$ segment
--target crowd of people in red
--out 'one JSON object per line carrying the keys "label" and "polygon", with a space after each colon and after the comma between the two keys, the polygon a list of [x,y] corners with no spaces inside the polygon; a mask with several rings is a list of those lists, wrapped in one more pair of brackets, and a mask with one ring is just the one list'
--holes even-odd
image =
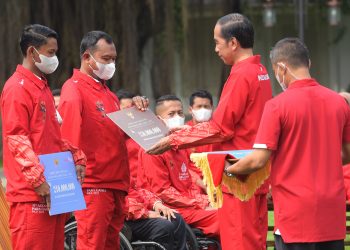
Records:
{"label": "crowd of people in red", "polygon": [[[44,168],[37,155],[68,151],[72,152],[79,180],[82,186],[87,209],[73,212],[78,226],[77,249],[119,249],[119,233],[124,224],[131,228],[134,239],[156,241],[168,249],[186,249],[186,225],[199,229],[207,236],[219,239],[223,250],[266,250],[267,222],[267,195],[271,187],[275,211],[275,240],[277,249],[344,249],[346,195],[343,172],[346,180],[350,177],[349,166],[341,167],[350,161],[350,108],[342,96],[320,85],[309,73],[311,63],[307,46],[297,38],[285,38],[276,43],[270,53],[274,75],[284,91],[273,99],[270,79],[259,55],[253,55],[254,31],[252,23],[242,14],[230,14],[219,18],[214,29],[215,51],[223,62],[232,67],[215,110],[211,94],[204,90],[194,91],[189,100],[192,119],[185,124],[183,102],[175,95],[163,95],[156,100],[154,113],[172,132],[146,152],[107,117],[109,113],[133,106],[143,111],[149,108],[148,99],[122,90],[115,95],[105,83],[114,76],[117,51],[111,36],[102,31],[91,31],[84,35],[80,45],[80,69],[73,69],[73,74],[63,85],[57,99],[53,97],[45,76],[54,72],[59,64],[56,54],[58,49],[58,35],[54,30],[39,24],[27,25],[19,38],[23,61],[5,84],[1,97],[4,172],[7,179],[6,196],[10,206],[9,224],[13,249],[64,249],[64,227],[68,214],[49,216],[50,188],[43,174]],[[271,161],[271,175],[249,201],[242,202],[223,187],[223,206],[218,209],[210,206],[201,173],[190,161],[190,153],[254,148],[252,153],[232,165],[228,162],[224,174],[245,175],[255,172]]]}

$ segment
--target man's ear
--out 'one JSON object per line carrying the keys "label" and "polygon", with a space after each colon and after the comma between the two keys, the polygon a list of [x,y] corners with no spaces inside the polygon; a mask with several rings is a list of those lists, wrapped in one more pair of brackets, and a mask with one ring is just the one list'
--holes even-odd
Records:
{"label": "man's ear", "polygon": [[87,52],[85,52],[82,56],[82,61],[83,61],[89,65],[92,69],[97,70],[97,68],[95,62],[91,57],[91,55]]}
{"label": "man's ear", "polygon": [[188,110],[189,112],[192,116],[193,117],[192,107],[190,105]]}
{"label": "man's ear", "polygon": [[33,57],[36,62],[40,62],[40,59],[38,53],[37,54],[33,46],[29,46],[27,49],[26,53],[26,57],[28,57],[32,59]]}
{"label": "man's ear", "polygon": [[309,69],[310,69],[312,64],[310,58],[309,61]]}
{"label": "man's ear", "polygon": [[231,46],[233,51],[237,50],[237,49],[240,45],[238,40],[234,37],[233,36],[229,42]]}

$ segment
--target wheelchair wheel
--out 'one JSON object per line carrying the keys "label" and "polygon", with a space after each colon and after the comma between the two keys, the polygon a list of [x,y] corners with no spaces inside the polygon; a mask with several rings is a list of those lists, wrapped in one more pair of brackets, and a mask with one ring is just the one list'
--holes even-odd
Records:
{"label": "wheelchair wheel", "polygon": [[64,235],[65,233],[64,246],[64,250],[74,250],[76,249],[77,231],[77,224],[75,220],[65,225]]}
{"label": "wheelchair wheel", "polygon": [[[64,231],[65,235],[64,246],[64,250],[76,250],[77,236],[77,222],[74,220],[69,222],[65,225],[65,229]],[[133,249],[127,238],[121,233],[119,233],[120,239],[120,250],[133,250]]]}
{"label": "wheelchair wheel", "polygon": [[186,249],[189,250],[199,250],[199,244],[197,240],[196,236],[189,225],[187,223],[186,226]]}
{"label": "wheelchair wheel", "polygon": [[129,241],[124,234],[120,232],[119,234],[120,238],[120,250],[133,250],[133,248],[130,243]]}

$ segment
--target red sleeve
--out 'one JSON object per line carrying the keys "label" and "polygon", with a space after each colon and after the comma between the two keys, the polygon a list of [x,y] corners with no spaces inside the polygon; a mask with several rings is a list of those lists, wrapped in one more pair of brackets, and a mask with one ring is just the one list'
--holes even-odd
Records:
{"label": "red sleeve", "polygon": [[144,168],[145,172],[144,172],[151,191],[157,195],[160,198],[167,204],[174,207],[190,207],[199,206],[196,200],[185,196],[182,194],[175,188],[171,185],[171,181],[169,175],[168,169],[163,161],[162,156],[150,155],[143,152],[142,159],[142,164]]}
{"label": "red sleeve", "polygon": [[86,162],[87,160],[85,155],[82,150],[81,150],[74,146],[69,143],[69,141],[63,139],[62,142],[62,151],[71,151],[75,164],[75,165],[79,165],[86,166]]}
{"label": "red sleeve", "polygon": [[153,205],[154,207],[155,203],[160,201],[161,203],[161,199],[157,196],[148,190],[144,189],[138,189],[138,191],[143,198],[147,201],[146,203],[148,210],[153,210]]}
{"label": "red sleeve", "polygon": [[21,170],[27,182],[35,188],[39,186],[46,181],[44,175],[44,167],[41,165],[39,160],[32,147],[32,145],[28,137],[23,135],[10,135],[6,137],[9,149],[13,154],[15,159],[19,164],[21,166]]}
{"label": "red sleeve", "polygon": [[188,148],[209,144],[221,142],[230,139],[230,137],[224,134],[219,126],[216,125],[214,121],[205,122],[199,123],[194,126],[190,127],[186,127],[180,130],[175,131],[169,136],[171,141],[171,145],[177,149],[181,149]]}
{"label": "red sleeve", "polygon": [[249,83],[243,76],[239,76],[234,79],[229,79],[223,90],[219,103],[211,121],[197,124],[194,126],[177,131],[170,135],[171,145],[176,148],[180,149],[222,142],[230,139],[234,136],[236,124],[238,123],[245,111],[250,91]]}
{"label": "red sleeve", "polygon": [[82,117],[82,102],[79,91],[73,82],[67,81],[64,85],[62,89],[58,110],[62,117],[63,121],[61,125],[61,131],[62,137],[70,142],[74,147],[79,145],[81,129]]}
{"label": "red sleeve", "polygon": [[127,196],[128,202],[128,207],[127,220],[136,220],[144,218],[148,218],[148,211],[147,204],[143,202],[140,202],[140,198],[143,200],[142,197],[140,197],[140,193],[135,189],[131,187],[130,188]]}
{"label": "red sleeve", "polygon": [[28,99],[30,98],[22,87],[14,88],[8,88],[6,92],[3,93],[2,98],[2,118],[3,134],[10,150],[14,157],[21,167],[21,170],[26,180],[31,186],[36,187],[40,186],[46,180],[43,174],[44,168],[40,163],[38,157],[34,151],[29,138],[29,125],[30,115],[33,111],[34,108],[32,103]]}
{"label": "red sleeve", "polygon": [[266,103],[262,116],[257,134],[253,148],[264,148],[272,150],[276,150],[278,146],[279,137],[280,137],[281,126],[281,122],[280,113],[277,107],[273,102],[270,101]]}

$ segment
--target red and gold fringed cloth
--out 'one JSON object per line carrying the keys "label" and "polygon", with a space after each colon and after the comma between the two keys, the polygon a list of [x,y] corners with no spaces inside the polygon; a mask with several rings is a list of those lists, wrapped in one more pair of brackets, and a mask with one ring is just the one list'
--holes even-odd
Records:
{"label": "red and gold fringed cloth", "polygon": [[229,192],[242,201],[248,201],[269,176],[270,172],[270,163],[268,162],[264,167],[253,173],[248,175],[236,175],[232,177],[227,176],[224,172],[225,164],[226,160],[233,163],[248,154],[252,152],[252,150],[237,150],[233,151],[222,151],[199,153],[191,153],[191,161],[202,171],[204,184],[207,186],[207,192],[209,200],[212,206],[218,208],[222,206],[223,199],[222,190],[222,185],[226,186]]}

